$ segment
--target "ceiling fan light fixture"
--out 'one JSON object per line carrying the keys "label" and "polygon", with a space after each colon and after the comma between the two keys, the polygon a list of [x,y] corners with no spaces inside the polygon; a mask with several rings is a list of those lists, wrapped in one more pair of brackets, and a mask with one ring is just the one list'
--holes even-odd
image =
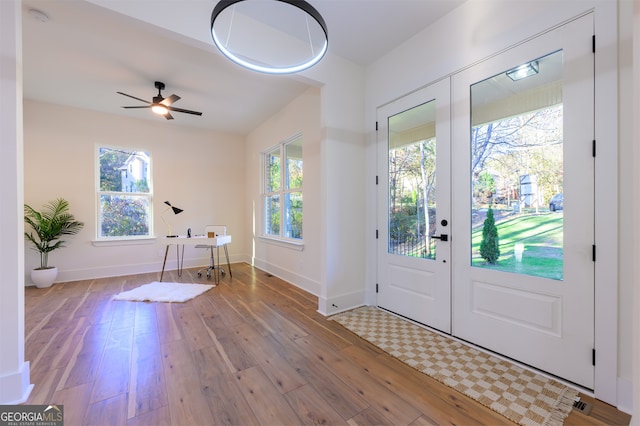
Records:
{"label": "ceiling fan light fixture", "polygon": [[317,64],[325,56],[328,46],[328,36],[326,23],[318,11],[305,0],[220,0],[213,10],[211,17],[211,32],[214,43],[221,53],[233,62],[250,70],[271,74],[289,74],[303,71]]}
{"label": "ceiling fan light fixture", "polygon": [[151,108],[153,112],[160,115],[164,115],[168,113],[169,111],[167,107],[161,104],[153,104]]}

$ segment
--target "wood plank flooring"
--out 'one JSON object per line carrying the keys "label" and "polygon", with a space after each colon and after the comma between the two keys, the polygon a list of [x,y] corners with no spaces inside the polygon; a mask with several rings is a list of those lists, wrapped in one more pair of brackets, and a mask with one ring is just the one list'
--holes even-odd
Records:
{"label": "wood plank flooring", "polygon": [[[304,425],[309,424],[348,425],[492,425],[511,424],[505,418],[396,360],[318,313],[316,297],[247,264],[233,264],[233,279],[226,275],[217,287],[185,303],[155,303],[111,301],[113,294],[159,279],[159,274],[145,274],[56,284],[48,289],[27,288],[25,297],[26,337],[26,360],[31,361],[31,379],[35,386],[27,404],[64,404],[65,425]],[[590,417],[572,411],[565,425],[629,425],[629,416],[608,405],[586,397],[595,406]],[[195,269],[184,271],[181,278],[173,271],[165,272],[165,281],[207,283],[206,278],[198,278]]]}

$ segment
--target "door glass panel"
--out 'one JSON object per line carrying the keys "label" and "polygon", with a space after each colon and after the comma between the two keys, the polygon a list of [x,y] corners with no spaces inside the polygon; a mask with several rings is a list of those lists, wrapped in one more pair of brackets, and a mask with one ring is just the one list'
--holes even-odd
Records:
{"label": "door glass panel", "polygon": [[389,195],[388,252],[392,254],[429,259],[436,259],[435,243],[430,237],[435,231],[436,203],[436,149],[435,120],[436,116],[435,101],[431,101],[389,117],[388,122],[388,145]]}
{"label": "door glass panel", "polygon": [[562,51],[558,51],[501,73],[471,86],[471,169],[472,207],[471,266],[486,268],[559,280],[563,280],[563,112],[562,89]]}

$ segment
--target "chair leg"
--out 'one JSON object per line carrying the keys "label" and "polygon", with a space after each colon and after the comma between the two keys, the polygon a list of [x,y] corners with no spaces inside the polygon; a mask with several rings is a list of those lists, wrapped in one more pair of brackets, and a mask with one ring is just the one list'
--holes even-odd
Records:
{"label": "chair leg", "polygon": [[210,248],[210,263],[209,267],[207,271],[207,277],[209,280],[211,276],[211,272],[214,267],[213,247],[211,245]]}

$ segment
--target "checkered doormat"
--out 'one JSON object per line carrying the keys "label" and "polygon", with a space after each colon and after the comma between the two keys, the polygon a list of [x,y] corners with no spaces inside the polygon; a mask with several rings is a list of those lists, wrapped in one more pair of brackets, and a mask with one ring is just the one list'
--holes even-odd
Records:
{"label": "checkered doormat", "polygon": [[464,394],[511,420],[522,425],[561,425],[571,410],[578,392],[552,379],[542,376],[454,340],[430,331],[424,328],[374,307],[363,307],[330,317],[354,333],[419,371]]}

